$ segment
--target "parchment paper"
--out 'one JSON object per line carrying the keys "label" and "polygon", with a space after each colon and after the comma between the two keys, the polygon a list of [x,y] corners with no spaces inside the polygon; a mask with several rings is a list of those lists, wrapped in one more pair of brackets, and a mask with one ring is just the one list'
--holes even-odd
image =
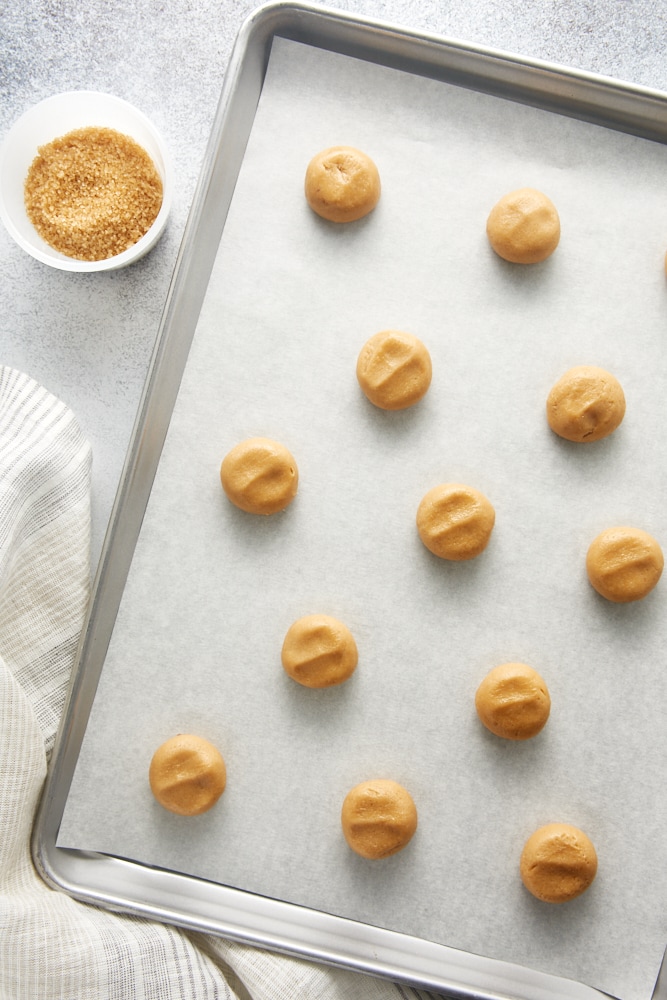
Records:
{"label": "parchment paper", "polygon": [[[648,1000],[667,940],[666,735],[664,720],[667,581],[637,605],[615,606],[598,597],[587,582],[583,560],[592,537],[612,524],[636,523],[667,544],[665,442],[667,150],[658,144],[290,42],[277,41],[67,805],[58,844],[133,858],[578,980],[627,1000]],[[218,744],[228,763],[228,789],[212,812],[192,820],[169,815],[150,796],[146,770],[156,746],[176,732],[196,732]],[[591,836],[599,855],[599,876],[589,892],[566,906],[539,904],[520,884],[517,861],[527,835],[550,820],[575,823]],[[571,365],[597,364],[617,374],[627,395],[627,418],[611,439],[580,448],[559,440],[547,429],[543,404],[553,382]],[[366,862],[347,849],[338,824],[341,804],[350,787],[369,777],[391,777],[408,787],[419,809],[419,830],[406,851],[382,862]],[[301,473],[298,498],[285,514],[263,519],[241,513],[225,500],[217,477],[221,459],[233,445],[252,434],[273,437],[291,448]],[[496,507],[496,529],[486,553],[470,563],[450,564],[428,554],[415,533],[415,512],[425,491],[444,481],[464,481],[482,490]],[[372,408],[355,383],[356,357],[367,337],[390,326],[421,336],[433,356],[434,378],[428,396],[412,410],[390,414]],[[305,166],[314,152],[337,143],[357,145],[376,159],[384,187],[378,209],[356,225],[334,226],[311,214],[302,195]],[[500,741],[483,729],[474,711],[474,690],[490,667],[516,658],[542,672],[552,694],[552,716],[541,736],[522,745]],[[286,629],[300,615],[322,611],[345,620],[357,639],[361,662],[351,682],[326,692],[301,689],[282,672],[279,652]],[[491,252],[484,233],[487,214],[500,195],[519,186],[535,186],[550,195],[561,213],[562,243],[550,261],[531,267],[507,265]]]}

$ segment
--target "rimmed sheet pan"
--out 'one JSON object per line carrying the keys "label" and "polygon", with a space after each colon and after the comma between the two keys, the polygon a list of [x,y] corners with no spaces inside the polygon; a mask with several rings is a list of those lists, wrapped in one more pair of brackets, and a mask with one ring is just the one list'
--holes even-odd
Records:
{"label": "rimmed sheet pan", "polygon": [[[584,459],[558,447],[531,423],[552,374],[586,347],[622,369],[628,396],[645,425],[660,408],[661,382],[647,390],[647,372],[660,373],[663,294],[659,239],[667,224],[659,198],[667,132],[667,103],[661,94],[308,6],[277,3],[260,9],[242,29],[228,72],[204,168],[178,262],[98,578],[91,613],[35,833],[35,860],[47,880],[82,899],[466,996],[597,996],[587,970],[585,927],[613,906],[623,854],[615,839],[645,791],[631,773],[611,804],[612,753],[630,748],[638,764],[660,764],[663,747],[648,753],[633,723],[647,712],[641,690],[628,693],[623,672],[610,680],[611,705],[622,698],[628,722],[619,732],[598,692],[606,652],[581,646],[605,628],[632,669],[642,667],[647,685],[660,685],[660,597],[629,619],[593,605],[584,580],[576,578],[575,599],[591,617],[576,624],[564,575],[599,516],[621,515],[634,502],[659,536],[664,459],[660,435],[646,437],[636,417],[609,446]],[[108,753],[108,744],[144,752],[177,717],[175,706],[210,732],[216,715],[234,751],[260,762],[246,771],[247,788],[276,789],[275,811],[309,814],[303,830],[318,836],[311,866],[295,844],[292,822],[272,820],[272,837],[256,837],[268,815],[258,805],[246,856],[209,864],[203,824],[184,850],[183,831],[142,806],[143,778],[123,784],[126,758]],[[528,951],[511,940],[513,889],[497,860],[510,867],[520,827],[566,801],[575,817],[594,825],[611,864],[602,891],[568,917],[545,915],[521,900],[516,928],[536,928]],[[306,798],[324,773],[343,787],[370,766],[389,768],[420,790],[421,872],[400,862],[381,878],[349,863],[334,837],[335,793],[319,811]],[[542,658],[566,707],[576,693],[585,707],[539,746],[513,757],[484,739],[460,706],[493,659],[532,656]],[[425,557],[399,523],[413,518],[411,503],[446,470],[477,478],[498,500],[499,525],[520,513],[482,567],[454,575]],[[212,478],[199,479],[246,430],[296,436],[304,465],[299,517],[255,531],[225,508]],[[366,647],[356,686],[308,705],[269,670],[269,639],[317,600],[351,619]],[[294,178],[309,142],[324,144],[335,124],[376,149],[385,186],[378,215],[352,235],[313,222]],[[479,234],[492,191],[502,192],[520,166],[559,195],[571,239],[553,266],[520,278],[493,259]],[[420,409],[392,424],[366,409],[348,372],[348,360],[373,325],[411,325],[429,342],[443,380]],[[102,793],[92,809],[90,786],[128,796],[121,811],[148,840],[117,851],[100,837],[114,826]],[[659,966],[649,967],[593,983],[628,1000],[649,994]],[[442,844],[457,833],[487,858],[484,876],[457,856],[453,880]],[[565,759],[584,712],[599,750],[590,768]],[[448,169],[443,199],[427,170],[414,185],[414,169],[433,162],[434,149]],[[438,197],[471,213],[469,229],[433,210]],[[447,803],[428,793],[441,770],[451,770]],[[473,945],[481,911],[489,921],[490,951]],[[544,581],[551,592],[536,640],[536,601]],[[230,783],[227,835],[244,808]],[[259,617],[243,618],[253,589],[262,596]],[[260,191],[261,168],[274,155],[277,173]],[[355,94],[340,109],[340,79],[354,80]],[[540,533],[545,517],[560,540],[542,547]],[[217,518],[227,540],[218,553],[209,531]],[[334,498],[323,522],[308,500]],[[404,511],[396,521],[380,502],[390,495]],[[469,793],[453,776],[467,774],[481,786]],[[345,540],[351,523],[363,525],[346,555]],[[369,579],[389,586],[373,604]],[[385,515],[385,549],[372,532]],[[462,879],[469,878],[470,908],[462,904]],[[295,114],[287,139],[279,114]],[[382,142],[408,151],[392,160]],[[631,877],[654,880],[639,863]],[[526,571],[526,557],[538,559],[539,571]],[[554,794],[533,796],[552,779]],[[394,918],[400,898],[410,916]],[[213,689],[209,714],[198,706]],[[440,839],[428,849],[429,823]],[[483,306],[471,324],[472,299]],[[448,912],[459,937],[449,938]],[[479,811],[488,798],[491,822]]]}

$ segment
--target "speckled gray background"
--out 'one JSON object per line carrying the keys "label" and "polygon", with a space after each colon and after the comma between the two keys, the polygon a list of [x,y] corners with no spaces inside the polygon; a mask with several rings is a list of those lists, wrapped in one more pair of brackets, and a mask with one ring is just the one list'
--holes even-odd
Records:
{"label": "speckled gray background", "polygon": [[[141,108],[164,134],[176,165],[177,189],[171,220],[166,236],[144,260],[121,272],[96,275],[76,275],[51,269],[27,256],[0,227],[0,361],[25,371],[67,402],[76,412],[94,449],[93,558],[97,558],[116,490],[156,332],[233,42],[242,21],[258,4],[239,0],[22,0],[3,2],[0,14],[0,138],[23,111],[42,98],[67,89],[96,89],[121,96]],[[341,9],[456,38],[605,74],[641,85],[667,90],[667,11],[654,0],[424,0],[340,0]]]}

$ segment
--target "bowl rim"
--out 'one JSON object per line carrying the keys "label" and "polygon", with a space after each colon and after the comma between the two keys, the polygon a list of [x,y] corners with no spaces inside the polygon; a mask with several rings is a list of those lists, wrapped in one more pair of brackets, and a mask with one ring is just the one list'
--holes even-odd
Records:
{"label": "bowl rim", "polygon": [[[155,244],[164,231],[170,213],[173,196],[173,164],[167,147],[162,135],[145,113],[126,100],[113,94],[83,88],[53,94],[30,106],[14,122],[5,134],[0,145],[0,218],[9,234],[22,249],[35,259],[57,269],[81,273],[114,270],[124,267],[145,255]],[[4,166],[11,156],[13,144],[33,118],[40,116],[51,105],[83,104],[91,101],[99,101],[108,107],[115,108],[127,113],[129,119],[134,119],[151,137],[159,153],[161,164],[149,153],[161,178],[163,186],[163,197],[159,212],[151,226],[137,242],[119,254],[96,261],[85,261],[67,256],[48,246],[34,229],[39,244],[27,240],[17,227],[2,190]],[[82,125],[63,130],[55,126],[51,137],[43,140],[40,145],[47,143]],[[132,134],[129,128],[125,134]]]}

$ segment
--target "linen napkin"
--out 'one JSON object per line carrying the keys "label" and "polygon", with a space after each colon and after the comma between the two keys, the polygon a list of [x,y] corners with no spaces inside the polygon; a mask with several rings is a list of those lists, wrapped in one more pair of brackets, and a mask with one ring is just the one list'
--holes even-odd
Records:
{"label": "linen napkin", "polygon": [[347,971],[321,966],[134,917],[115,914],[77,901],[48,887],[36,873],[29,850],[33,818],[61,714],[89,596],[91,449],[69,407],[23,373],[0,365],[0,997],[7,1000],[304,1000],[421,1000],[434,995]]}

